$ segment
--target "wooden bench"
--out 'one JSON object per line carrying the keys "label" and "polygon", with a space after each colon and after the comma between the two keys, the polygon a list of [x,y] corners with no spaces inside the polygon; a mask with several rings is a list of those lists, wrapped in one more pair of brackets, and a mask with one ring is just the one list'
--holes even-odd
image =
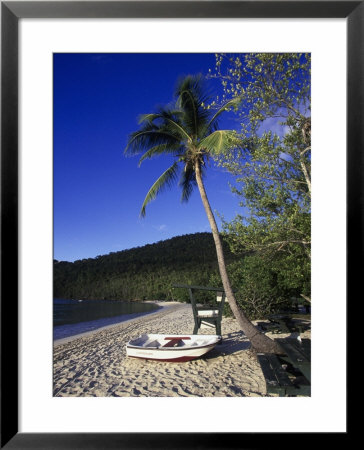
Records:
{"label": "wooden bench", "polygon": [[304,339],[300,341],[297,339],[287,338],[285,339],[276,339],[285,354],[280,355],[260,353],[257,356],[259,362],[266,380],[267,393],[275,393],[281,396],[292,395],[300,395],[311,396],[311,343],[310,339]]}
{"label": "wooden bench", "polygon": [[277,394],[280,396],[286,396],[289,390],[292,390],[293,384],[289,378],[287,374],[283,368],[279,359],[277,355],[273,354],[263,353],[258,353],[257,357],[263,372],[265,379],[266,383],[267,393],[272,393]]}
{"label": "wooden bench", "polygon": [[303,298],[295,298],[293,299],[292,300],[292,304],[296,306],[299,309],[304,309],[304,311],[306,314],[310,314],[311,312],[311,303],[305,299]]}
{"label": "wooden bench", "polygon": [[[192,308],[195,323],[193,331],[193,334],[197,334],[198,330],[203,327],[211,328],[215,328],[216,334],[221,336],[221,324],[224,306],[226,298],[225,292],[222,288],[218,288],[178,284],[174,284],[173,288],[184,288],[188,290]],[[208,291],[216,293],[216,298],[213,302],[210,300],[209,304],[202,305],[198,304],[194,294],[197,290],[204,291]]]}
{"label": "wooden bench", "polygon": [[299,395],[306,396],[311,396],[311,387],[309,382],[303,377],[294,377],[290,378],[286,369],[282,364],[282,360],[276,354],[262,353],[258,353],[257,356],[259,362],[265,378],[267,393],[273,394],[277,394],[281,397],[286,396],[295,396]]}
{"label": "wooden bench", "polygon": [[288,333],[290,332],[284,323],[282,324],[270,318],[268,322],[257,322],[257,325],[265,332],[270,332],[274,334],[284,333]]}
{"label": "wooden bench", "polygon": [[[297,332],[302,333],[310,326],[306,324],[301,323],[297,320],[295,320],[294,316],[290,315],[278,314],[269,316],[268,318],[270,322],[267,328],[272,327],[269,331],[273,331],[273,333],[288,333]],[[264,324],[263,327],[264,329]]]}
{"label": "wooden bench", "polygon": [[308,339],[303,339],[301,342],[296,339],[291,338],[281,339],[277,339],[277,341],[286,354],[286,356],[282,356],[282,360],[283,359],[290,363],[296,368],[305,376],[308,381],[311,381],[311,341]]}

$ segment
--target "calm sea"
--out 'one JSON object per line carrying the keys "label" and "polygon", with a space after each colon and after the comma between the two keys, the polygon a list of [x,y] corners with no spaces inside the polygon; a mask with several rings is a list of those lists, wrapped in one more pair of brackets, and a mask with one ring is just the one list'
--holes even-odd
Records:
{"label": "calm sea", "polygon": [[80,300],[58,299],[53,300],[53,336],[54,340],[64,338],[89,331],[109,325],[128,320],[141,315],[155,311],[159,307],[153,303],[134,302],[110,301],[105,300],[101,301],[95,300]]}

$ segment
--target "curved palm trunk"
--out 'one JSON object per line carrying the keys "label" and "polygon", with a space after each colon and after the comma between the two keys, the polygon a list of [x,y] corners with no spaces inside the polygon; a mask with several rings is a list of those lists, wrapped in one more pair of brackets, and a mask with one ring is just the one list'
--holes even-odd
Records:
{"label": "curved palm trunk", "polygon": [[283,353],[277,343],[260,332],[245,316],[238,306],[233,292],[230,283],[226,268],[222,245],[216,222],[209,203],[202,179],[199,162],[197,160],[195,166],[196,179],[203,205],[209,221],[215,243],[219,270],[223,286],[232,311],[242,330],[251,342],[253,348],[258,352]]}

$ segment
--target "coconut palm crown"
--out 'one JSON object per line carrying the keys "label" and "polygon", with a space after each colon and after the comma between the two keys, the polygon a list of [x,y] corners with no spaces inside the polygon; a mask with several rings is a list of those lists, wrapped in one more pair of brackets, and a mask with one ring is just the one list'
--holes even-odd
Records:
{"label": "coconut palm crown", "polygon": [[206,92],[202,76],[188,76],[180,80],[175,90],[176,102],[171,108],[160,108],[157,113],[141,115],[139,121],[141,128],[130,135],[125,153],[130,154],[137,154],[143,152],[139,165],[146,159],[162,154],[169,154],[175,156],[175,162],[166,170],[160,176],[149,190],[142,205],[141,216],[145,216],[147,204],[157,197],[159,192],[177,181],[182,190],[181,201],[187,201],[196,185],[196,165],[198,166],[203,176],[206,163],[210,157],[216,155],[225,150],[237,140],[233,130],[218,130],[218,119],[221,113],[235,106],[238,102],[237,98],[228,102],[215,112],[203,106],[211,100]]}
{"label": "coconut palm crown", "polygon": [[140,117],[141,128],[130,135],[125,152],[131,154],[144,153],[138,164],[149,158],[162,154],[169,154],[175,157],[175,161],[157,180],[150,189],[144,200],[140,214],[144,217],[147,204],[154,199],[163,188],[171,185],[179,179],[179,184],[182,189],[182,201],[187,201],[192,192],[193,188],[197,185],[210,226],[215,244],[220,275],[226,296],[233,313],[245,334],[250,340],[253,347],[258,351],[276,353],[280,352],[279,345],[263,334],[251,323],[238,306],[228,276],[219,231],[204,187],[203,176],[208,159],[239,143],[233,130],[218,130],[218,119],[221,113],[237,105],[239,100],[235,99],[227,103],[214,113],[203,106],[210,101],[206,94],[201,76],[187,76],[178,83],[175,94],[176,100],[174,107],[164,108],[153,114],[145,114]]}

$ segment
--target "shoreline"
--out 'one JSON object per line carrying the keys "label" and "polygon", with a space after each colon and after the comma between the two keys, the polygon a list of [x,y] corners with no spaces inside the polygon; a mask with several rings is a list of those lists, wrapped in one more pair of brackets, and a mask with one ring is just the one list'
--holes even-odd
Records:
{"label": "shoreline", "polygon": [[[235,318],[222,318],[222,342],[201,358],[186,362],[170,362],[152,361],[127,357],[125,346],[128,341],[141,335],[150,333],[163,334],[192,334],[194,323],[191,305],[177,302],[161,302],[166,306],[150,314],[74,337],[66,342],[58,342],[54,344],[53,355],[53,396],[62,397],[267,397],[266,384],[260,365],[251,349],[250,343],[240,328]],[[201,329],[198,334],[211,334],[211,329]],[[290,334],[274,335],[266,333],[269,337],[286,337]],[[310,332],[305,332],[301,336],[310,338]]]}
{"label": "shoreline", "polygon": [[[167,308],[171,306],[170,304],[175,302],[150,301],[146,301],[143,303],[152,303],[157,305],[159,307],[155,310],[142,313],[129,314],[133,317],[125,320],[120,320],[116,322],[100,326],[92,330],[81,332],[67,337],[59,338],[53,340],[53,347],[60,345],[70,342],[81,337],[88,336],[107,329],[118,326],[121,324],[127,323],[131,321],[136,320],[145,316],[155,314],[159,312],[164,308]],[[103,319],[97,319],[91,322],[103,321],[112,320],[118,317],[122,318],[123,317],[129,315],[127,314]]]}

